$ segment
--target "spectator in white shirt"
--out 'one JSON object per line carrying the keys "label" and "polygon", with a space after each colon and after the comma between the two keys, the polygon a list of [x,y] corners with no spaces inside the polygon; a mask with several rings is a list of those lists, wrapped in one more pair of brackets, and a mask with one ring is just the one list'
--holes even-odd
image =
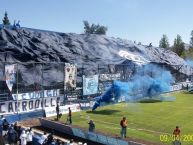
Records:
{"label": "spectator in white shirt", "polygon": [[45,131],[44,133],[41,137],[39,141],[40,144],[43,145],[44,143],[47,139],[47,136]]}
{"label": "spectator in white shirt", "polygon": [[21,136],[20,135],[21,145],[27,145],[27,136],[25,132],[25,130],[23,130]]}
{"label": "spectator in white shirt", "polygon": [[32,145],[33,138],[34,132],[33,134],[31,127],[27,132],[27,145]]}
{"label": "spectator in white shirt", "polygon": [[72,139],[66,144],[69,145],[73,145],[74,140]]}

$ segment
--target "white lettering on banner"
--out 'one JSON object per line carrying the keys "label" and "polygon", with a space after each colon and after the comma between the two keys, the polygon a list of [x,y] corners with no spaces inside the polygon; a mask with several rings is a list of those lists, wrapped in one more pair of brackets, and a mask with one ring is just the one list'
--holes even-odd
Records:
{"label": "white lettering on banner", "polygon": [[170,86],[170,90],[168,91],[177,91],[183,89],[183,87],[187,87],[188,84],[189,87],[193,85],[193,82],[182,82],[180,83],[175,84],[177,85]]}
{"label": "white lettering on banner", "polygon": [[15,113],[28,112],[32,111],[39,110],[46,107],[54,107],[56,106],[56,102],[63,101],[63,96],[59,97],[52,97],[36,99],[28,100],[12,101],[0,102],[0,115],[3,114],[11,114]]}
{"label": "white lettering on banner", "polygon": [[79,103],[81,108],[88,108],[88,107],[92,108],[95,102],[93,101],[89,101],[91,102],[83,102]]}
{"label": "white lettering on banner", "polygon": [[[60,113],[65,114],[69,113],[68,112],[68,110],[69,106],[72,112],[76,112],[80,111],[80,105],[78,104],[73,104],[71,105],[67,105],[58,107],[60,108]],[[45,110],[46,117],[56,116],[56,107],[46,107],[44,108]]]}
{"label": "white lettering on banner", "polygon": [[[54,89],[56,90],[46,90],[38,91],[30,92],[26,93],[18,94],[18,100],[33,99],[44,98],[51,97],[55,97],[59,96],[59,89]],[[17,100],[17,94],[12,94],[13,100]]]}
{"label": "white lettering on banner", "polygon": [[187,87],[188,84],[189,87],[193,85],[193,83],[191,82],[184,82],[182,83],[183,87]]}
{"label": "white lettering on banner", "polygon": [[179,85],[174,85],[170,87],[170,91],[177,91],[182,89],[182,84],[177,84]]}
{"label": "white lettering on banner", "polygon": [[99,80],[102,81],[106,81],[119,80],[121,78],[121,74],[119,73],[115,74],[100,74],[99,76]]}

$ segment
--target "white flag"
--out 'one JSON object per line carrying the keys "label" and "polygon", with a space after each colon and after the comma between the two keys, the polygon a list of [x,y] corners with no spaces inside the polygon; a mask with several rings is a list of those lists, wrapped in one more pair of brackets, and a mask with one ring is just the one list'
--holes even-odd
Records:
{"label": "white flag", "polygon": [[65,83],[64,87],[66,87],[63,89],[67,90],[71,90],[76,88],[76,82],[77,72],[77,68],[75,64],[73,64],[65,63],[64,72],[65,72],[64,76],[65,74],[64,79],[64,83]]}
{"label": "white flag", "polygon": [[7,86],[12,93],[12,88],[14,83],[16,83],[16,64],[13,64],[9,65],[5,65],[5,78]]}

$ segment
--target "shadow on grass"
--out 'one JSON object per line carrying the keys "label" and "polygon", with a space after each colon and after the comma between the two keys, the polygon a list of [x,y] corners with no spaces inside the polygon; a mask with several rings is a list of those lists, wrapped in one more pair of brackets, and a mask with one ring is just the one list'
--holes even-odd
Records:
{"label": "shadow on grass", "polygon": [[162,100],[154,99],[143,99],[145,100],[140,100],[139,103],[155,103],[162,102]]}
{"label": "shadow on grass", "polygon": [[106,115],[110,115],[121,111],[117,110],[97,110],[99,111],[96,110],[94,111],[86,111],[87,113],[96,114]]}
{"label": "shadow on grass", "polygon": [[183,91],[184,94],[193,94],[193,90],[188,90],[190,91]]}

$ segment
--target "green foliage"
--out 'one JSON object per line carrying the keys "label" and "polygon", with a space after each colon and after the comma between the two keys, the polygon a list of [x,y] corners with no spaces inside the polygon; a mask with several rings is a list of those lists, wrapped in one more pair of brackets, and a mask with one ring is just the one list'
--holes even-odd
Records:
{"label": "green foliage", "polygon": [[188,48],[190,49],[184,51],[181,56],[182,58],[187,59],[193,59],[193,46],[192,48]]}
{"label": "green foliage", "polygon": [[106,35],[107,29],[107,27],[103,26],[98,25],[100,24],[97,25],[93,24],[91,25],[87,22],[89,21],[83,21],[84,25],[84,30],[85,34],[93,34]]}
{"label": "green foliage", "polygon": [[172,50],[180,56],[182,55],[185,49],[184,42],[183,43],[182,39],[180,35],[176,35],[178,36],[174,39],[174,44],[172,48]]}
{"label": "green foliage", "polygon": [[2,19],[4,25],[10,25],[10,24],[7,12],[5,12],[4,17],[3,21]]}
{"label": "green foliage", "polygon": [[159,47],[162,48],[169,48],[169,43],[167,35],[164,34],[161,39],[159,43]]}

